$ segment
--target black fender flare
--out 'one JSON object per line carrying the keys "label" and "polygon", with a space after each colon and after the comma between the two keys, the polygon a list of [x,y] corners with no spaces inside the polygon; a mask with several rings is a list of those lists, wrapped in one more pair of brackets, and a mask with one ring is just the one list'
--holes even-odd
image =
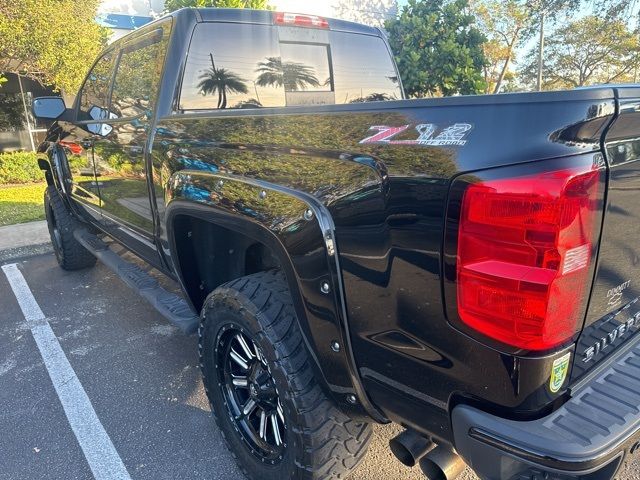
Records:
{"label": "black fender flare", "polygon": [[45,141],[37,148],[37,159],[40,170],[44,171],[46,181],[48,185],[53,186],[62,194],[64,199],[66,196],[66,190],[64,180],[65,173],[62,166],[63,160],[60,156],[61,154],[61,148],[55,142]]}
{"label": "black fender flare", "polygon": [[[177,217],[182,215],[191,216],[247,237],[266,246],[279,260],[290,288],[304,341],[314,361],[314,369],[325,389],[342,409],[354,418],[371,419],[381,423],[389,422],[385,416],[369,399],[361,380],[352,350],[338,253],[336,247],[333,221],[329,212],[323,204],[310,195],[266,182],[226,174],[183,170],[174,174],[167,183],[167,205],[164,219],[170,251],[177,252],[176,232],[173,226]],[[292,212],[284,229],[275,212],[264,201],[269,197],[283,209]],[[172,254],[175,273],[186,293],[178,258]],[[326,280],[331,287],[329,292],[322,291],[321,284]],[[228,201],[231,196],[235,196],[235,202]],[[339,349],[332,344],[337,341]],[[238,191],[243,195],[238,199]]]}

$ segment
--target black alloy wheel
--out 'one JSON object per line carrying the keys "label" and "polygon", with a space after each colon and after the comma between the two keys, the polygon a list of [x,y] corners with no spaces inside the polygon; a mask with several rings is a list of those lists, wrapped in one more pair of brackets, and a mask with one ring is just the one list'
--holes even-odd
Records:
{"label": "black alloy wheel", "polygon": [[231,419],[254,455],[264,461],[274,464],[281,460],[286,446],[286,423],[277,388],[266,361],[260,349],[248,333],[240,327],[231,324],[221,328],[217,346],[218,363],[218,380]]}

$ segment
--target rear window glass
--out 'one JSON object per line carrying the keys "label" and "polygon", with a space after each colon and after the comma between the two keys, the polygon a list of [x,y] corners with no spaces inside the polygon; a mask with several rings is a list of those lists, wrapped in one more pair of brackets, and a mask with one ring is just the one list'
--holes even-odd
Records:
{"label": "rear window glass", "polygon": [[333,91],[333,84],[329,60],[329,49],[328,45],[319,45],[299,43],[280,43],[280,50],[282,61],[285,92],[310,91]]}
{"label": "rear window glass", "polygon": [[245,24],[206,23],[196,26],[187,58],[179,105],[181,110],[249,108],[352,103],[398,99],[402,98],[399,81],[391,55],[382,39],[376,36],[339,32]]}
{"label": "rear window glass", "polygon": [[203,109],[223,109],[285,106],[283,79],[281,73],[277,34],[273,27],[264,25],[209,23],[196,26],[187,59],[180,100],[180,108],[184,110]]}
{"label": "rear window glass", "polygon": [[332,56],[336,98],[336,103],[357,103],[371,101],[393,100],[402,98],[398,76],[389,51],[381,38],[367,35],[358,35],[341,32],[332,32],[331,38]]}

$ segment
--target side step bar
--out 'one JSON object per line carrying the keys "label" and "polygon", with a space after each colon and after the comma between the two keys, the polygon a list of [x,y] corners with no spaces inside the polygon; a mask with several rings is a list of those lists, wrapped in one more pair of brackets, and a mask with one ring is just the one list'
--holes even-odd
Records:
{"label": "side step bar", "polygon": [[199,318],[183,298],[162,288],[157,280],[136,265],[127,261],[110,249],[108,244],[104,242],[98,237],[84,229],[76,229],[73,236],[86,248],[103,263],[112,270],[127,284],[147,300],[171,323],[187,334],[195,333],[199,324]]}

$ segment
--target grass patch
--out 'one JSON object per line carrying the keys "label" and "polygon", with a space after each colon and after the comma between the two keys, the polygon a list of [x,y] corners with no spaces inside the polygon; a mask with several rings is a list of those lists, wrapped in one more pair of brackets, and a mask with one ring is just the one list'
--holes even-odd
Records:
{"label": "grass patch", "polygon": [[43,197],[46,183],[42,183],[18,185],[0,185],[0,226],[9,225],[44,219]]}

